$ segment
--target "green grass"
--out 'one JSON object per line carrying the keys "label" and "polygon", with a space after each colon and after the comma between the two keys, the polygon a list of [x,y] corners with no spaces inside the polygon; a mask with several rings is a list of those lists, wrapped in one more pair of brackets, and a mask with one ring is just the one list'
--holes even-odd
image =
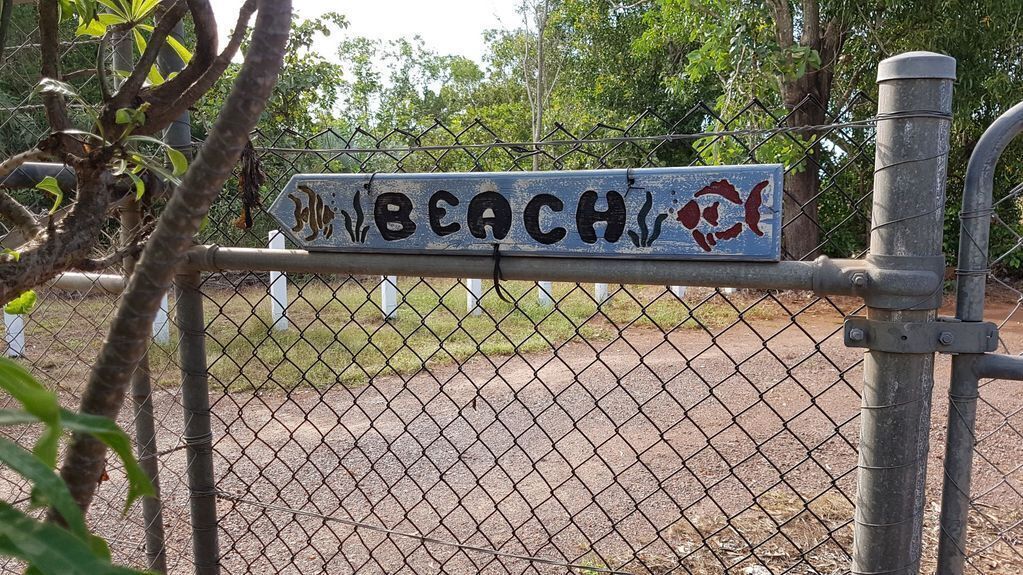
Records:
{"label": "green grass", "polygon": [[[733,323],[740,314],[720,296],[690,309],[662,288],[629,286],[627,291],[616,291],[599,309],[589,294],[573,284],[555,284],[555,309],[538,306],[534,283],[502,282],[502,287],[516,304],[501,300],[492,288],[484,294],[482,315],[467,315],[464,289],[453,281],[401,279],[398,310],[394,319],[384,322],[379,307],[379,286],[374,280],[361,283],[352,279],[329,286],[318,279],[302,286],[291,286],[289,313],[292,329],[281,331],[269,330],[268,304],[263,287],[249,288],[240,291],[208,290],[206,307],[209,326],[207,345],[211,374],[220,385],[232,389],[289,390],[301,385],[324,387],[340,383],[354,387],[378,376],[415,374],[425,366],[431,368],[463,362],[474,356],[500,357],[518,353],[544,352],[577,338],[593,341],[608,341],[625,329],[654,329],[665,331],[722,327]],[[742,311],[746,319],[762,319],[771,315],[761,305]],[[167,354],[153,353],[154,368],[171,357]]]}

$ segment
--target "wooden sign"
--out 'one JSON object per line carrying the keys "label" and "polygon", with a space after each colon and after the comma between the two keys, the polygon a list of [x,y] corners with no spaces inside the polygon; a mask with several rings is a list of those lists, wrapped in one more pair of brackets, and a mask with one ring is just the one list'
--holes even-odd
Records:
{"label": "wooden sign", "polygon": [[268,210],[297,245],[311,251],[488,254],[499,244],[502,254],[546,256],[620,257],[778,261],[780,253],[783,170],[781,165],[739,166],[548,172],[403,174],[296,174]]}

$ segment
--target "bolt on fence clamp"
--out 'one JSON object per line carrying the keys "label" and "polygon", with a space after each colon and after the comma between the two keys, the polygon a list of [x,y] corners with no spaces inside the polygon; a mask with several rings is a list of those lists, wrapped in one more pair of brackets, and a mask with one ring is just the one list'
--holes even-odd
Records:
{"label": "bolt on fence clamp", "polygon": [[996,351],[998,342],[998,327],[992,322],[964,322],[948,317],[940,317],[934,322],[905,322],[872,320],[862,316],[848,316],[844,323],[844,342],[847,347],[861,348],[892,353],[922,354],[935,352],[951,354],[966,353],[984,353]]}

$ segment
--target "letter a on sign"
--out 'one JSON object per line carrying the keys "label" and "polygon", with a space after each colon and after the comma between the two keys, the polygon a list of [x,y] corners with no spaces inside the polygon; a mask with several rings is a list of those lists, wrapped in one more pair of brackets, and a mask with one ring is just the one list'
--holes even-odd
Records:
{"label": "letter a on sign", "polygon": [[498,244],[502,254],[543,256],[610,257],[776,261],[780,258],[783,170],[781,165],[736,166],[547,172],[413,174],[300,174],[293,177],[268,211],[296,244],[310,251],[491,254]]}

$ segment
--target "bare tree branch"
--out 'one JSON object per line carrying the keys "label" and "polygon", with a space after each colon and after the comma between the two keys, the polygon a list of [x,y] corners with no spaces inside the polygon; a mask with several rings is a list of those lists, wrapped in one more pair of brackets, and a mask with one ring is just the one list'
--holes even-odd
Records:
{"label": "bare tree branch", "polygon": [[[146,126],[141,128],[137,133],[150,134],[158,132],[190,107],[207,92],[222,75],[241,46],[248,23],[256,7],[256,0],[247,0],[240,10],[239,16],[229,41],[222,52],[211,61],[205,70],[201,70],[192,83],[183,86],[181,82],[167,82],[155,88],[148,94],[143,93],[141,98],[153,104]],[[184,73],[193,68],[194,58],[192,63],[173,80],[187,78]]]}
{"label": "bare tree branch", "polygon": [[150,222],[139,229],[133,234],[130,240],[113,252],[101,258],[90,258],[84,259],[76,264],[73,268],[87,272],[96,272],[104,270],[120,263],[127,258],[134,258],[138,256],[144,248],[145,242],[148,236],[155,226],[155,222]]}
{"label": "bare tree branch", "polygon": [[[59,45],[59,10],[57,2],[43,0],[38,3],[41,65],[41,74],[43,78],[61,79]],[[44,109],[50,128],[52,132],[61,132],[67,130],[71,127],[66,103],[62,95],[51,92],[42,94]],[[66,146],[68,151],[73,153],[82,149],[68,138],[64,138],[62,143]]]}
{"label": "bare tree branch", "polygon": [[[163,295],[170,286],[177,267],[224,182],[228,179],[248,140],[249,133],[255,126],[271,93],[281,67],[290,29],[291,0],[260,0],[252,45],[233,88],[203,148],[185,175],[179,188],[171,197],[132,274],[127,290],[123,294],[107,338],[91,373],[81,404],[82,412],[115,418],[120,410],[133,373],[146,348],[152,323]],[[104,445],[91,436],[76,434],[68,450],[61,473],[78,504],[88,510],[103,468],[106,450]]]}
{"label": "bare tree branch", "polygon": [[111,121],[117,109],[130,106],[137,96],[151,68],[155,64],[157,57],[165,42],[167,37],[186,12],[186,7],[182,0],[177,0],[166,9],[157,21],[145,50],[129,76],[114,95],[107,108],[106,114],[110,115]]}
{"label": "bare tree branch", "polygon": [[[5,192],[0,192],[0,216],[16,227],[19,228],[29,236],[33,236],[44,229],[35,215],[23,205]],[[0,164],[0,181],[4,180],[20,167],[27,162],[36,162],[49,160],[53,157],[51,153],[35,148],[34,149],[12,156]]]}

